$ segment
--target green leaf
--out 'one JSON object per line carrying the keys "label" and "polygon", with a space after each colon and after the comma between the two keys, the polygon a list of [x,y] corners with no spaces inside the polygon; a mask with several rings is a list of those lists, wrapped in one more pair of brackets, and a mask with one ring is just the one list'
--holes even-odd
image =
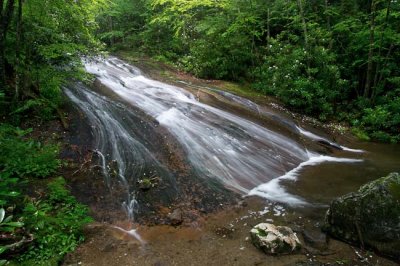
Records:
{"label": "green leaf", "polygon": [[10,222],[5,224],[5,225],[12,227],[21,227],[25,224],[21,222]]}
{"label": "green leaf", "polygon": [[7,217],[6,217],[3,222],[4,223],[8,223],[10,221],[12,221],[10,220],[14,217],[11,215]]}
{"label": "green leaf", "polygon": [[20,193],[15,191],[11,191],[9,192],[0,192],[0,195],[3,196],[7,196],[14,197],[20,195]]}
{"label": "green leaf", "polygon": [[5,216],[5,211],[2,207],[0,210],[0,224],[2,222]]}
{"label": "green leaf", "polygon": [[4,253],[7,249],[6,247],[2,246],[0,246],[0,254]]}

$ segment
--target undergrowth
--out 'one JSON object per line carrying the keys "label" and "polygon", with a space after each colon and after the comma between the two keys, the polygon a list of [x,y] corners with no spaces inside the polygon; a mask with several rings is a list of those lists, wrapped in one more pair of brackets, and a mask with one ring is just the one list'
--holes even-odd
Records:
{"label": "undergrowth", "polygon": [[[51,144],[43,144],[26,136],[33,130],[23,130],[3,123],[0,127],[0,236],[0,255],[5,259],[0,260],[0,265],[58,265],[65,254],[74,250],[79,243],[83,240],[82,227],[91,221],[87,207],[77,202],[67,189],[65,180],[61,177],[53,177],[62,163],[58,158],[59,149],[57,145]],[[38,183],[45,184],[40,193],[35,192]]]}

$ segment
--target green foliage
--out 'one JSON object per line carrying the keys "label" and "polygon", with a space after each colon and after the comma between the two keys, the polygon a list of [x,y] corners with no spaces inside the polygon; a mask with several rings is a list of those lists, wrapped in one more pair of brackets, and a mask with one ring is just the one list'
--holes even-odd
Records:
{"label": "green foliage", "polygon": [[[18,221],[13,221],[13,216],[11,215],[6,217],[6,211],[2,208],[0,208],[0,231],[4,234],[13,234],[16,229],[20,228],[24,225],[22,222]],[[9,249],[9,246],[5,245],[6,246],[0,245],[0,254],[4,253],[5,252]],[[0,265],[5,265],[7,262],[7,260],[0,260]]]}
{"label": "green foliage", "polygon": [[73,251],[79,243],[83,241],[82,227],[93,220],[88,215],[88,210],[86,206],[78,203],[65,187],[65,181],[61,176],[48,183],[48,197],[42,200],[33,200],[27,203],[23,213],[25,226],[28,231],[33,234],[35,238],[34,242],[20,258],[19,261],[31,264],[43,263],[49,260],[58,261],[67,253]]}
{"label": "green foliage", "polygon": [[370,138],[366,132],[361,129],[357,127],[353,127],[351,131],[352,131],[352,132],[359,140],[368,141],[370,140]]}
{"label": "green foliage", "polygon": [[[0,231],[5,232],[13,232],[16,228],[20,228],[21,227],[24,225],[22,222],[18,222],[12,221],[13,217],[12,215],[7,217],[5,216],[6,214],[5,210],[2,208],[0,208]],[[4,247],[2,250],[3,250],[4,253]],[[2,253],[1,251],[0,253]]]}
{"label": "green foliage", "polygon": [[[32,130],[23,130],[3,123],[0,127],[0,181],[0,233],[10,239],[18,239],[18,235],[32,235],[34,240],[18,259],[24,265],[56,265],[65,254],[75,249],[78,244],[83,240],[82,226],[91,221],[91,218],[87,215],[88,211],[87,207],[78,203],[65,187],[65,181],[61,176],[48,183],[46,196],[38,199],[26,197],[24,202],[22,196],[22,185],[29,178],[44,178],[54,173],[60,165],[60,161],[57,157],[58,153],[58,147],[50,144],[44,145],[26,137]],[[0,253],[7,252],[7,245],[0,246]],[[9,209],[13,214],[6,216],[5,209]]]}
{"label": "green foliage", "polygon": [[140,49],[159,59],[169,62],[200,77],[234,80],[245,80],[253,84],[254,88],[264,93],[274,95],[292,109],[317,117],[322,120],[335,118],[356,121],[355,126],[361,131],[365,131],[371,138],[387,141],[397,141],[399,137],[396,97],[400,97],[395,92],[400,85],[400,61],[395,59],[400,56],[400,4],[395,1],[371,1],[367,4],[362,4],[358,1],[312,1],[248,0],[218,1],[198,0],[194,1],[182,0],[177,1],[167,0],[117,0],[98,18],[102,29],[100,37],[107,36],[107,43],[114,48],[118,47],[115,43],[123,43],[120,47]]}
{"label": "green foliage", "polygon": [[2,152],[0,155],[0,178],[3,179],[13,180],[12,178],[35,177],[46,177],[55,172],[60,165],[60,161],[57,157],[58,153],[58,147],[53,145],[42,145],[41,143],[28,138],[23,139],[25,135],[32,130],[21,130],[21,129],[6,125],[0,125],[0,148]]}
{"label": "green foliage", "polygon": [[[65,254],[75,249],[78,244],[83,240],[82,229],[83,225],[91,221],[91,218],[87,215],[88,211],[87,207],[78,203],[65,187],[65,180],[60,177],[54,179],[48,184],[47,197],[37,199],[26,197],[25,203],[22,199],[21,186],[26,178],[30,177],[43,178],[53,174],[61,164],[57,158],[58,148],[53,145],[43,145],[26,137],[31,130],[24,130],[4,124],[0,126],[0,147],[2,151],[0,158],[0,230],[1,234],[33,234],[34,241],[28,246],[26,251],[18,258],[23,265],[56,265]],[[6,217],[5,212],[6,207],[11,209],[15,213]],[[6,252],[7,246],[0,246],[1,253]],[[15,232],[18,227],[19,233]]]}
{"label": "green foliage", "polygon": [[344,89],[345,82],[340,79],[340,73],[333,56],[330,52],[323,47],[318,46],[314,46],[310,52],[300,46],[288,43],[284,45],[284,41],[272,39],[268,48],[268,52],[264,59],[264,64],[253,72],[258,82],[253,86],[257,89],[266,93],[275,95],[290,107],[308,114],[316,116],[323,120],[327,117],[333,115],[334,109],[336,103],[344,93]]}
{"label": "green foliage", "polygon": [[[81,79],[81,56],[92,52],[96,52],[101,45],[93,35],[97,27],[95,16],[100,8],[105,7],[107,0],[88,0],[74,1],[54,0],[34,0],[30,1],[22,1],[22,11],[20,19],[17,13],[17,3],[15,3],[14,12],[7,37],[4,41],[6,50],[0,52],[4,53],[7,65],[10,69],[7,73],[10,85],[1,89],[0,98],[0,109],[10,112],[15,116],[20,116],[27,113],[37,115],[45,119],[53,118],[54,110],[62,103],[61,86],[73,79]],[[20,30],[16,25],[22,25]]]}
{"label": "green foliage", "polygon": [[400,125],[400,97],[395,97],[397,98],[392,99],[385,104],[377,105],[373,108],[365,108],[361,117],[359,124],[361,126],[366,130],[373,139],[385,142],[400,142],[400,131],[399,133]]}
{"label": "green foliage", "polygon": [[[62,102],[62,86],[71,80],[88,78],[82,72],[81,56],[97,52],[101,45],[93,34],[97,27],[95,17],[99,10],[107,6],[108,0],[83,0],[75,1],[53,0],[31,0],[29,1],[5,1],[1,11],[0,32],[0,114],[3,120],[12,121],[16,124],[24,117],[35,116],[44,119],[52,119],[56,110]],[[75,200],[64,187],[65,183],[60,177],[49,184],[47,197],[37,200],[25,195],[27,188],[26,184],[37,178],[44,179],[55,173],[61,164],[58,158],[59,149],[57,145],[41,143],[28,137],[32,130],[24,130],[5,124],[0,124],[0,231],[2,242],[18,243],[18,240],[32,233],[35,239],[21,259],[27,265],[35,265],[51,259],[55,265],[65,253],[73,250],[82,239],[81,226],[90,220],[87,216],[87,209]],[[1,246],[0,253],[8,255],[5,246]],[[0,265],[5,264],[6,260],[0,260]],[[4,216],[4,210],[8,210],[7,217]]]}

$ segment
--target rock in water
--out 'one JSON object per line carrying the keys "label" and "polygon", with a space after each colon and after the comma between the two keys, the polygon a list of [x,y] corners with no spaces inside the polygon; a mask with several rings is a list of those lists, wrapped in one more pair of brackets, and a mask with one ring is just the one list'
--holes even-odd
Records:
{"label": "rock in water", "polygon": [[326,215],[325,231],[334,237],[338,238],[345,241],[373,248],[382,254],[400,260],[400,176],[397,172],[363,185],[357,192],[345,195],[333,201]]}
{"label": "rock in water", "polygon": [[180,209],[175,209],[172,213],[168,214],[168,218],[169,218],[172,225],[177,226],[175,225],[179,225],[183,222],[183,218],[182,211]]}
{"label": "rock in water", "polygon": [[272,224],[266,223],[261,223],[252,228],[250,232],[252,241],[254,245],[268,254],[286,254],[291,253],[301,248],[301,244],[298,238],[291,228],[284,226],[276,226]]}

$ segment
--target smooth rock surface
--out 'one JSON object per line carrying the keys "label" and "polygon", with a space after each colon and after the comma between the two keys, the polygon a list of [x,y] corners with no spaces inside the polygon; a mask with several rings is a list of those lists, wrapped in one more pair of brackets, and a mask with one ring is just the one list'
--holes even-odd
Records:
{"label": "smooth rock surface", "polygon": [[397,172],[368,183],[360,188],[357,192],[347,194],[337,199],[332,202],[326,216],[326,224],[324,229],[332,236],[348,242],[363,246],[372,248],[381,254],[400,260],[400,176]]}
{"label": "smooth rock surface", "polygon": [[261,223],[257,225],[250,231],[252,242],[255,246],[263,251],[268,254],[286,254],[291,253],[300,249],[301,248],[301,244],[296,234],[292,230],[291,228],[284,226],[276,226],[272,224],[266,223]]}

